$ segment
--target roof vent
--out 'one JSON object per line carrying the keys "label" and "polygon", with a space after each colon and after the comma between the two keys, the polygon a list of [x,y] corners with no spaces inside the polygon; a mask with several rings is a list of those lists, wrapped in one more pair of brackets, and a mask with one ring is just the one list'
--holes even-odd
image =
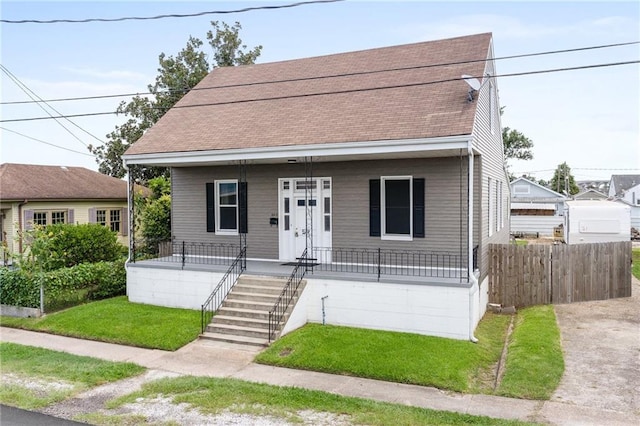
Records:
{"label": "roof vent", "polygon": [[61,166],[60,168],[65,171],[68,171],[68,168],[65,166]]}

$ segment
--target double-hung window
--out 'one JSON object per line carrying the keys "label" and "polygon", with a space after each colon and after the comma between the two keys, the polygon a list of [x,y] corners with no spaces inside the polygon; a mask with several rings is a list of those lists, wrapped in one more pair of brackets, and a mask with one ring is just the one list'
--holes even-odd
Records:
{"label": "double-hung window", "polygon": [[387,239],[410,240],[412,237],[412,176],[402,176],[398,177],[381,177],[381,214],[382,238]]}
{"label": "double-hung window", "polygon": [[411,176],[384,176],[379,179],[370,180],[370,236],[378,236],[382,239],[410,241],[414,238],[424,238],[425,228],[425,213],[424,208],[425,182],[424,178],[415,178]]}
{"label": "double-hung window", "polygon": [[216,233],[223,234],[238,234],[238,180],[215,180],[216,224]]}

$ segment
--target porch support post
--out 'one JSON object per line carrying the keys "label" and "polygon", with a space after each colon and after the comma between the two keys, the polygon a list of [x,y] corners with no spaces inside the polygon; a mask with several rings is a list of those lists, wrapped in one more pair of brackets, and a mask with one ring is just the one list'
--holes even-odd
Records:
{"label": "porch support post", "polygon": [[[306,223],[305,246],[307,254],[307,259],[313,258],[313,209],[312,205],[313,195],[313,164],[312,157],[305,157],[305,215]],[[309,271],[309,261],[305,259],[305,271]]]}
{"label": "porch support post", "polygon": [[[240,194],[240,186],[242,186],[242,183],[246,183],[246,160],[240,160],[239,167],[239,174],[240,172],[239,180],[238,197]],[[238,223],[239,233],[239,238],[240,250],[242,251],[246,246],[247,237],[246,233],[246,229],[242,228]],[[243,270],[246,269],[246,252],[241,261],[242,265],[241,266]],[[247,210],[248,215],[248,208],[246,205],[245,207]]]}
{"label": "porch support post", "polygon": [[134,166],[124,163],[124,166],[127,171],[128,179],[128,223],[125,225],[128,227],[129,249],[129,257],[128,261],[135,263],[136,255],[135,232],[135,191]]}

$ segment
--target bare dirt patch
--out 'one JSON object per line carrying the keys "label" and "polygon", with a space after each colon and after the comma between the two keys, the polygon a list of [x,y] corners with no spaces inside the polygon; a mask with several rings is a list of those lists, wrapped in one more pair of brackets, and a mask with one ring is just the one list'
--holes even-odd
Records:
{"label": "bare dirt patch", "polygon": [[565,373],[558,388],[552,397],[552,401],[557,401],[596,408],[628,412],[640,413],[640,282],[632,277],[632,297],[561,305],[556,305],[555,309],[561,332],[562,344],[565,357]]}

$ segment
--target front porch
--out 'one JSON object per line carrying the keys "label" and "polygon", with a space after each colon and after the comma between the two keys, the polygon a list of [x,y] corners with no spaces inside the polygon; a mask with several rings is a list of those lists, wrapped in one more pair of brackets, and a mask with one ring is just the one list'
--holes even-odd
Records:
{"label": "front porch", "polygon": [[[478,322],[483,297],[478,293],[471,295],[472,286],[464,266],[467,262],[464,256],[442,252],[395,251],[379,249],[329,249],[315,248],[309,262],[300,266],[304,273],[305,286],[282,329],[282,335],[310,322],[409,332],[461,339],[468,339],[470,321]],[[225,275],[235,258],[234,246],[203,243],[164,243],[155,258],[130,262],[127,267],[129,300],[135,302],[193,309],[199,309]],[[254,276],[288,278],[296,267],[288,262],[262,259],[248,259],[242,276]],[[486,285],[481,288],[486,293]]]}

